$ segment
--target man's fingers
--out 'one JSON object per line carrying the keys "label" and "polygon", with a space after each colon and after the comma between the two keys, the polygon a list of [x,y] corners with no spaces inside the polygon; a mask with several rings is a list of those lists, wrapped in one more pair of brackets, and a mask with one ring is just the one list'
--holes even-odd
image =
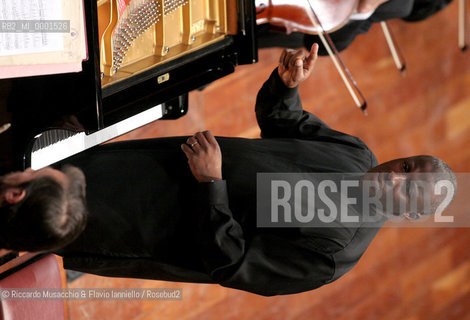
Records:
{"label": "man's fingers", "polygon": [[197,139],[198,143],[202,146],[200,147],[204,147],[208,145],[208,142],[206,138],[202,132],[198,132],[193,136]]}
{"label": "man's fingers", "polygon": [[298,82],[302,80],[304,71],[303,70],[303,60],[301,59],[297,59],[293,62],[295,63],[291,78],[294,82]]}
{"label": "man's fingers", "polygon": [[318,44],[313,44],[308,55],[303,49],[297,50],[289,49],[285,49],[282,54],[280,59],[280,63],[278,67],[278,73],[281,78],[283,82],[287,87],[292,88],[296,86],[306,79],[309,76],[318,57]]}
{"label": "man's fingers", "polygon": [[279,63],[282,65],[284,65],[284,60],[287,53],[287,49],[284,49],[281,54],[281,55],[279,59]]}
{"label": "man's fingers", "polygon": [[280,63],[278,67],[278,72],[280,76],[286,71],[286,70],[283,64]]}
{"label": "man's fingers", "polygon": [[288,69],[289,67],[289,62],[291,58],[293,49],[285,49],[285,54],[283,60],[283,62],[282,62],[284,66]]}
{"label": "man's fingers", "polygon": [[305,52],[302,50],[298,50],[293,54],[291,55],[290,60],[290,66],[298,67],[298,62],[299,60],[302,64],[305,58]]}
{"label": "man's fingers", "polygon": [[289,69],[292,58],[295,55],[296,51],[292,49],[284,49],[282,56],[281,54],[280,64],[281,64],[287,69]]}
{"label": "man's fingers", "polygon": [[190,146],[190,147],[193,151],[197,151],[198,148],[200,148],[200,144],[198,140],[193,136],[192,136],[187,139],[186,144]]}
{"label": "man's fingers", "polygon": [[181,147],[182,150],[185,154],[188,159],[194,154],[194,152],[188,145],[184,144],[182,144]]}
{"label": "man's fingers", "polygon": [[211,132],[212,131],[207,130],[203,132],[204,135],[209,144],[213,145],[215,145],[213,146],[218,145],[218,144],[214,136]]}
{"label": "man's fingers", "polygon": [[198,142],[196,138],[193,136],[189,137],[186,141],[186,145],[187,144],[191,146],[195,143],[197,143]]}
{"label": "man's fingers", "polygon": [[314,65],[318,57],[318,51],[319,47],[317,43],[314,43],[311,48],[309,55],[307,58],[306,65],[308,70],[310,70]]}
{"label": "man's fingers", "polygon": [[290,61],[290,65],[292,68],[292,72],[291,79],[295,81],[299,81],[303,76],[303,68],[305,56],[305,54],[303,50],[298,50],[292,55],[291,56]]}

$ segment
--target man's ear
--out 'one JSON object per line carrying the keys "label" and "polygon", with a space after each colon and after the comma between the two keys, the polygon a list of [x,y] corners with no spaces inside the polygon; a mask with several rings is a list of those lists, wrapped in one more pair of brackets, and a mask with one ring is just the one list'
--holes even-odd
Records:
{"label": "man's ear", "polygon": [[412,221],[414,220],[418,220],[421,216],[421,214],[413,212],[406,212],[405,214],[404,212],[404,217],[408,220]]}
{"label": "man's ear", "polygon": [[10,187],[4,192],[3,196],[5,200],[8,204],[14,204],[18,203],[23,200],[26,195],[26,191],[24,188],[16,187]]}

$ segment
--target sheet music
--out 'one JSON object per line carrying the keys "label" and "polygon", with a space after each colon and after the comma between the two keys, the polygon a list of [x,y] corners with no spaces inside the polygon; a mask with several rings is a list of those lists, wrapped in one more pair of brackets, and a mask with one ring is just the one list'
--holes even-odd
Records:
{"label": "sheet music", "polygon": [[[83,0],[0,0],[0,79],[72,72],[80,72],[82,68],[82,61],[88,59],[86,40],[85,16]],[[11,29],[23,32],[4,32]],[[12,23],[12,28],[7,24]],[[13,17],[15,21],[11,22]]]}
{"label": "sheet music", "polygon": [[2,23],[0,35],[0,56],[16,55],[32,53],[60,51],[64,49],[63,37],[63,33],[43,33],[23,32],[21,33],[5,32],[5,29],[8,29],[8,21],[17,20],[60,20],[62,15],[62,4],[60,0],[0,0],[0,25]]}

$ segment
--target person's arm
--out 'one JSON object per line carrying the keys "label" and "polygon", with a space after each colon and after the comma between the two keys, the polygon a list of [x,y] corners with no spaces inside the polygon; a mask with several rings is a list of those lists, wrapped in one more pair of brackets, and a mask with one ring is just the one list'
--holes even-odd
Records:
{"label": "person's arm", "polygon": [[308,138],[318,133],[319,128],[328,128],[328,126],[316,116],[303,110],[300,98],[297,89],[298,85],[306,79],[311,74],[315,62],[317,58],[318,44],[313,44],[310,53],[307,57],[302,50],[295,51],[290,49],[284,50],[281,56],[279,66],[272,73],[270,77],[264,84],[258,93],[255,108],[256,116],[261,132],[262,138]]}
{"label": "person's arm", "polygon": [[309,240],[296,234],[282,235],[264,232],[259,229],[257,233],[248,240],[241,226],[234,218],[230,209],[226,182],[222,178],[220,149],[212,133],[206,131],[197,133],[181,146],[188,159],[189,166],[194,176],[200,183],[198,187],[199,201],[195,206],[194,219],[189,223],[194,223],[195,237],[194,241],[198,242],[200,249],[200,256],[208,275],[216,282],[225,286],[268,296],[274,295],[295,293],[314,289],[328,282],[334,274],[334,264],[332,259],[329,255],[318,253],[308,247]]}
{"label": "person's arm", "polygon": [[197,234],[195,241],[199,241],[201,258],[208,274],[216,282],[224,286],[267,296],[297,293],[315,289],[329,282],[333,277],[335,266],[331,256],[317,251],[309,247],[309,240],[291,230],[286,230],[291,233],[275,233],[261,229],[250,239],[246,238],[240,225],[233,217],[230,209],[225,181],[217,181],[200,185],[200,192],[202,207],[194,214],[198,223],[195,227]]}

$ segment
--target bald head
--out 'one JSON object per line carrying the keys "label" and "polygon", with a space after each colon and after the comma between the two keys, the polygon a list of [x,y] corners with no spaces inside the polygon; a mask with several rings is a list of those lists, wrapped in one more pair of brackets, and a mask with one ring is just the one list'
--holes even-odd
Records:
{"label": "bald head", "polygon": [[456,176],[447,164],[437,157],[426,155],[421,155],[405,158],[395,159],[379,165],[373,168],[366,173],[364,180],[368,182],[373,194],[377,195],[378,200],[377,211],[387,216],[403,216],[411,220],[417,219],[424,214],[433,214],[439,211],[443,211],[450,203],[454,197],[456,192],[457,184]]}

